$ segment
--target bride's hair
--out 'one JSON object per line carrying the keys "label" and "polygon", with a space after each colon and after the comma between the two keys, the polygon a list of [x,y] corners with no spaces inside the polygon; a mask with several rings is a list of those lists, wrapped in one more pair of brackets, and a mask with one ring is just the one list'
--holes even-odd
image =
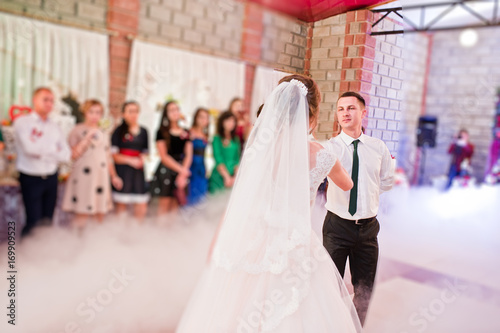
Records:
{"label": "bride's hair", "polygon": [[289,82],[294,79],[300,81],[305,85],[308,90],[307,96],[307,100],[309,105],[309,121],[312,122],[317,120],[319,112],[319,104],[321,100],[321,95],[319,90],[314,80],[306,76],[298,74],[293,74],[282,78],[279,83],[285,82]]}

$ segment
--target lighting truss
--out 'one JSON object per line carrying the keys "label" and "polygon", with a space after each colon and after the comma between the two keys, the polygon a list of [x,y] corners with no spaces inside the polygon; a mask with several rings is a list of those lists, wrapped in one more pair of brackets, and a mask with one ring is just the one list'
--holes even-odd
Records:
{"label": "lighting truss", "polygon": [[[377,9],[370,10],[374,13],[384,13],[377,21],[372,24],[372,28],[378,25],[392,13],[401,18],[406,25],[406,29],[397,29],[382,31],[374,31],[370,35],[384,35],[408,33],[437,31],[463,29],[468,28],[476,28],[500,26],[499,13],[499,0],[459,0],[450,2],[442,2],[391,8]],[[448,26],[441,26],[437,27],[436,24],[443,21],[443,18],[449,17],[449,13],[458,7],[462,8],[469,15],[479,20],[480,24],[468,24]],[[470,3],[487,3],[493,6],[492,18],[490,19],[485,17],[475,9],[471,8]],[[426,12],[428,8],[443,7],[444,10],[427,23],[426,21]],[[419,22],[415,22],[404,15],[403,11],[418,10],[420,14],[420,18]]]}

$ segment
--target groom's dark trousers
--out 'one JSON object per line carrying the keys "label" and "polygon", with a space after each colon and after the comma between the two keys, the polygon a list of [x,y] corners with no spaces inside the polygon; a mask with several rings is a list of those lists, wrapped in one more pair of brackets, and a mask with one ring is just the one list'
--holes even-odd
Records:
{"label": "groom's dark trousers", "polygon": [[379,223],[376,217],[356,221],[344,219],[329,211],[327,212],[322,230],[323,236],[323,244],[333,260],[341,276],[344,277],[345,267],[347,258],[349,258],[350,271],[355,295],[353,301],[362,325],[364,324],[373,287],[375,278],[378,258],[378,242],[377,237],[380,227]]}

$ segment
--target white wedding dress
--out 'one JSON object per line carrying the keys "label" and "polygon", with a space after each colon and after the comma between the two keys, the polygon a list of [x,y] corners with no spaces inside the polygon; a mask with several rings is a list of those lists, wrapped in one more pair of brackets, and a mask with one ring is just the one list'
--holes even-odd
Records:
{"label": "white wedding dress", "polygon": [[309,127],[306,88],[300,82],[293,80],[280,84],[268,98],[248,140],[233,191],[214,248],[213,254],[187,306],[177,329],[177,333],[239,333],[264,332],[287,333],[340,333],[361,332],[361,326],[349,294],[333,262],[311,227],[310,204],[314,202],[317,189],[336,161],[336,157],[316,143],[308,143],[307,132]]}

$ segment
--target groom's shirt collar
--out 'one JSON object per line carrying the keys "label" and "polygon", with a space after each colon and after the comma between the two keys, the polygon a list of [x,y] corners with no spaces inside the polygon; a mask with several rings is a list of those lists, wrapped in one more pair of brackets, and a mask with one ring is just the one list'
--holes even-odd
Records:
{"label": "groom's shirt collar", "polygon": [[351,145],[353,141],[357,139],[361,141],[359,142],[366,143],[366,135],[362,133],[358,138],[353,138],[345,133],[346,132],[341,131],[341,132],[339,135],[342,140],[346,145],[347,146]]}

